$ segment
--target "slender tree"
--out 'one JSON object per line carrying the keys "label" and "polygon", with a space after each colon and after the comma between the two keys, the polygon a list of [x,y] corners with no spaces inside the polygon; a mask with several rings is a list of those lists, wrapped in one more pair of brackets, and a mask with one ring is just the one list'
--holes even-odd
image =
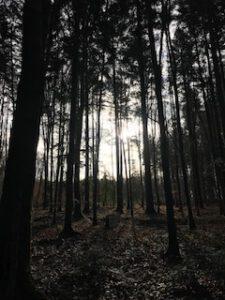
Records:
{"label": "slender tree", "polygon": [[161,154],[163,174],[165,195],[167,212],[167,221],[169,238],[169,242],[168,249],[166,255],[170,258],[176,258],[180,256],[177,235],[176,223],[175,222],[173,205],[174,203],[172,192],[171,180],[170,175],[170,163],[168,159],[169,155],[169,147],[167,138],[165,121],[163,105],[162,90],[162,78],[161,69],[157,59],[155,41],[154,33],[153,28],[153,23],[152,0],[145,0],[148,22],[148,33],[149,37],[150,45],[151,58],[154,76],[155,88],[155,92],[157,101],[158,109],[158,115],[160,131],[160,138]]}

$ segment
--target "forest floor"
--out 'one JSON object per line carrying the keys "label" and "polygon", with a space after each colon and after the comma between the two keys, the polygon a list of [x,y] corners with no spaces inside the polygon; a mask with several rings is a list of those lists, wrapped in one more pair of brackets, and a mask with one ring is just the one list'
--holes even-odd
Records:
{"label": "forest floor", "polygon": [[[80,221],[73,224],[74,229],[80,233],[79,238],[62,239],[57,237],[63,225],[50,226],[51,222],[46,211],[39,211],[35,213],[33,225],[32,258],[32,272],[35,283],[38,289],[46,294],[48,299],[67,300],[75,299],[80,300],[115,299],[119,300],[132,299],[138,300],[151,299],[225,299],[225,218],[219,216],[217,208],[205,208],[200,217],[196,218],[197,230],[190,232],[184,220],[176,213],[181,254],[182,260],[176,264],[170,264],[162,258],[167,245],[167,237],[165,217],[165,212],[154,221],[150,222],[140,209],[136,209],[134,223],[126,212],[123,216],[119,226],[112,230],[107,230],[104,226],[104,215],[110,211],[101,210],[99,225],[93,227],[90,219],[86,217]],[[63,215],[59,213],[58,218],[59,224],[63,219]]]}

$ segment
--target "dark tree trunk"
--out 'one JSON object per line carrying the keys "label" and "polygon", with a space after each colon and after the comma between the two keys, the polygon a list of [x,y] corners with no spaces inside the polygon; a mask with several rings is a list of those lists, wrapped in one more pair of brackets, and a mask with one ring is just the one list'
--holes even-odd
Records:
{"label": "dark tree trunk", "polygon": [[43,168],[42,166],[40,173],[39,181],[38,186],[38,190],[35,198],[36,202],[36,206],[37,204],[37,207],[40,202],[42,191],[43,185]]}
{"label": "dark tree trunk", "polygon": [[197,215],[200,215],[200,204],[202,201],[202,195],[200,177],[199,167],[198,156],[198,151],[197,140],[195,124],[196,124],[196,112],[192,110],[195,105],[194,105],[193,101],[195,101],[195,100],[191,98],[193,97],[190,93],[190,88],[185,75],[183,71],[184,89],[185,89],[186,109],[186,118],[189,135],[190,153],[191,159],[192,173],[193,191]]}
{"label": "dark tree trunk", "polygon": [[123,180],[121,172],[122,164],[121,158],[120,131],[119,113],[118,92],[116,78],[116,62],[114,58],[113,65],[113,96],[114,100],[115,118],[115,129],[116,149],[116,166],[117,174],[116,189],[117,207],[116,209],[118,213],[122,214],[123,212],[123,188],[122,184]]}
{"label": "dark tree trunk", "polygon": [[43,2],[39,0],[27,0],[24,7],[23,30],[23,38],[22,69],[20,82],[18,88],[17,103],[14,115],[10,141],[9,153],[6,168],[2,195],[0,205],[0,283],[1,299],[8,300],[21,299],[38,299],[31,288],[30,279],[30,240],[31,232],[30,228],[31,210],[31,202],[35,177],[35,171],[36,153],[39,134],[39,129],[42,106],[44,83],[43,65],[44,55],[44,16],[48,9],[43,7]]}
{"label": "dark tree trunk", "polygon": [[[84,202],[84,208],[83,212],[87,214],[90,212],[89,199],[89,104],[88,91],[86,91],[85,102],[85,111],[86,115],[85,120],[86,122],[85,127],[85,183]],[[86,90],[87,88],[87,80],[86,82]]]}
{"label": "dark tree trunk", "polygon": [[2,165],[3,151],[3,147],[4,143],[3,138],[3,133],[4,117],[5,100],[5,80],[4,80],[2,88],[2,98],[0,114],[1,118],[0,125],[0,161]]}
{"label": "dark tree trunk", "polygon": [[75,21],[74,28],[74,55],[72,59],[72,71],[71,78],[72,82],[71,99],[70,113],[69,132],[69,148],[67,156],[67,161],[66,184],[66,194],[65,213],[64,230],[64,234],[67,235],[73,234],[72,225],[72,212],[73,208],[74,188],[74,184],[73,180],[74,176],[74,168],[75,146],[75,137],[76,127],[75,129],[76,122],[75,118],[77,105],[78,89],[78,74],[79,56],[78,58],[79,52],[79,22],[77,9],[75,1],[72,1],[73,5],[74,23]]}
{"label": "dark tree trunk", "polygon": [[130,142],[128,139],[127,143],[128,147],[128,167],[129,183],[129,187],[130,203],[130,210],[131,216],[133,219],[134,214],[133,209],[133,203],[132,186],[132,172],[131,159]]}
{"label": "dark tree trunk", "polygon": [[81,96],[81,103],[78,111],[77,118],[77,125],[75,137],[75,152],[74,157],[75,157],[74,178],[74,197],[78,202],[78,206],[77,204],[74,208],[73,216],[76,221],[80,220],[83,216],[81,210],[81,201],[80,180],[80,166],[81,160],[80,162],[81,146],[82,133],[83,123],[84,101],[84,97],[82,96]]}
{"label": "dark tree trunk", "polygon": [[58,140],[57,159],[56,173],[55,180],[54,201],[53,210],[53,224],[57,223],[56,222],[57,203],[58,197],[59,178],[60,174],[60,170],[62,163],[63,152],[64,134],[63,114],[63,107],[64,105],[62,99],[60,105],[60,110],[59,115],[60,113],[59,119],[58,136]]}
{"label": "dark tree trunk", "polygon": [[183,131],[181,125],[180,108],[178,92],[177,79],[177,75],[176,64],[173,50],[173,46],[171,41],[169,29],[168,28],[166,32],[167,36],[167,45],[169,53],[170,62],[172,75],[173,84],[175,100],[176,114],[176,121],[178,144],[181,167],[183,178],[184,190],[186,201],[188,212],[189,228],[191,229],[195,229],[196,227],[192,211],[191,201],[189,187],[188,183],[187,166],[185,159],[184,147],[183,138]]}
{"label": "dark tree trunk", "polygon": [[105,66],[105,54],[103,51],[102,65],[101,76],[100,83],[101,83],[100,87],[98,103],[97,108],[97,120],[96,137],[93,130],[93,138],[94,140],[95,138],[95,144],[93,139],[93,224],[93,226],[97,225],[97,208],[98,198],[97,200],[99,189],[98,175],[99,173],[99,154],[100,150],[101,134],[101,114],[102,106],[103,86],[103,74]]}
{"label": "dark tree trunk", "polygon": [[208,6],[210,19],[209,24],[209,37],[210,41],[212,58],[214,71],[215,78],[216,90],[217,101],[220,109],[219,111],[220,113],[223,132],[224,137],[225,135],[225,92],[224,88],[223,75],[221,72],[220,63],[218,55],[217,42],[215,20],[216,17],[214,15],[213,8],[214,7],[209,4]]}
{"label": "dark tree trunk", "polygon": [[154,180],[154,184],[155,192],[157,203],[157,212],[159,215],[160,211],[160,201],[159,188],[158,184],[157,167],[156,151],[155,138],[154,136],[153,138],[153,142],[152,140],[153,146],[153,168]]}
{"label": "dark tree trunk", "polygon": [[143,181],[143,174],[142,163],[142,159],[141,142],[141,134],[139,129],[138,140],[137,146],[138,148],[138,152],[139,166],[140,180],[141,196],[141,204],[142,208],[144,208],[145,198],[144,188]]}
{"label": "dark tree trunk", "polygon": [[125,147],[124,142],[122,142],[123,155],[124,163],[125,176],[126,180],[126,186],[127,202],[127,210],[130,210],[130,190],[129,185],[128,170],[127,161]]}
{"label": "dark tree trunk", "polygon": [[57,211],[60,212],[62,211],[62,202],[63,194],[64,174],[64,159],[62,158],[60,169],[60,173],[59,188],[57,200]]}
{"label": "dark tree trunk", "polygon": [[207,61],[209,77],[208,76],[209,92],[209,105],[211,112],[212,118],[211,120],[212,124],[212,128],[215,128],[214,137],[214,141],[216,142],[211,143],[212,147],[215,147],[215,159],[214,157],[215,168],[217,176],[219,187],[218,194],[220,194],[221,192],[222,200],[220,204],[220,212],[225,215],[225,184],[224,186],[225,178],[225,171],[223,167],[220,163],[216,163],[219,161],[224,161],[224,143],[222,135],[222,128],[220,114],[218,106],[214,104],[218,101],[216,101],[215,89],[214,88],[212,70],[210,61],[209,48],[208,42],[206,36],[205,37],[205,49]]}
{"label": "dark tree trunk", "polygon": [[55,98],[53,101],[52,107],[53,113],[52,111],[51,124],[51,128],[50,133],[51,131],[50,137],[50,141],[51,145],[50,150],[50,177],[49,194],[49,211],[52,212],[53,210],[53,201],[54,183],[54,177],[53,179],[54,171],[54,122],[55,112],[54,114],[55,106],[54,108]]}
{"label": "dark tree trunk", "polygon": [[150,45],[151,57],[153,69],[155,85],[155,90],[158,107],[158,115],[160,130],[160,136],[161,154],[163,174],[164,184],[164,188],[166,204],[167,214],[167,222],[169,238],[169,243],[167,253],[166,252],[167,257],[172,259],[180,257],[179,248],[177,237],[177,232],[175,220],[174,215],[174,210],[173,206],[174,202],[172,194],[172,190],[170,174],[169,150],[169,147],[166,132],[166,128],[164,114],[162,94],[162,85],[161,70],[159,64],[158,66],[155,44],[155,40],[153,28],[152,16],[152,12],[151,1],[145,0],[148,16],[148,30]]}
{"label": "dark tree trunk", "polygon": [[138,53],[138,68],[140,81],[141,101],[141,112],[143,132],[143,144],[144,150],[143,156],[145,173],[144,174],[145,195],[146,207],[146,214],[151,215],[155,215],[156,213],[154,206],[153,194],[152,187],[152,180],[150,164],[151,164],[150,151],[149,143],[148,128],[148,116],[146,100],[147,91],[146,87],[145,78],[144,66],[143,57],[143,46],[142,35],[141,18],[140,5],[139,0],[136,1],[137,11],[137,40],[139,48]]}
{"label": "dark tree trunk", "polygon": [[[75,163],[74,186],[74,197],[77,201],[78,206],[74,207],[74,220],[80,220],[83,216],[81,210],[81,194],[80,173],[80,169],[81,163],[80,159],[81,151],[81,145],[83,126],[83,121],[84,111],[88,104],[86,103],[88,100],[88,84],[87,80],[88,64],[87,40],[86,31],[84,27],[80,36],[85,35],[84,40],[81,45],[82,49],[82,56],[80,72],[81,72],[80,77],[80,103],[77,114],[78,124],[75,137]],[[85,25],[83,23],[83,28]]]}
{"label": "dark tree trunk", "polygon": [[44,143],[44,172],[45,178],[44,182],[43,201],[43,209],[47,209],[47,208],[49,204],[48,187],[49,189],[49,145],[49,131],[48,126],[43,123],[45,122],[42,122],[43,135]]}

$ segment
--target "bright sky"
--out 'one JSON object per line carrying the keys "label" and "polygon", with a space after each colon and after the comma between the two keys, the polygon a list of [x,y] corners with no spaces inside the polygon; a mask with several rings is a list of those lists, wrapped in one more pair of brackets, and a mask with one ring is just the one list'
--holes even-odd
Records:
{"label": "bright sky", "polygon": [[[116,171],[116,159],[115,136],[115,131],[114,120],[107,111],[103,111],[102,118],[102,137],[100,153],[100,170],[101,176],[105,172],[109,173],[110,175],[115,177]],[[126,141],[133,138],[138,137],[139,131],[139,123],[137,119],[133,119],[128,121],[124,124],[122,132],[122,136],[124,141],[126,152],[127,156],[127,145]],[[131,146],[131,155],[137,170],[139,169],[138,160],[138,155],[137,148],[133,143]]]}
{"label": "bright sky", "polygon": [[[114,116],[107,107],[102,111],[101,118],[101,139],[100,150],[99,165],[100,176],[101,178],[106,172],[107,176],[116,176],[116,158],[115,137],[115,133]],[[126,141],[133,138],[138,137],[139,133],[139,123],[137,118],[124,122],[123,123],[123,127],[122,136],[124,141],[126,154],[127,156],[127,145]],[[139,164],[137,146],[131,143],[131,157],[133,164],[133,171],[139,171]],[[44,149],[42,136],[40,137],[38,147],[38,157],[41,158],[43,157],[43,149]],[[81,157],[82,165],[85,161],[85,157],[82,151]],[[81,178],[85,177],[84,176],[84,166],[81,170]],[[92,129],[90,127],[90,138],[92,133]],[[92,144],[92,140],[90,139],[90,147]],[[90,120],[89,121],[91,125],[91,116],[89,116]],[[82,145],[81,149],[84,149],[84,145]],[[54,154],[56,156],[57,149]],[[57,134],[55,138],[57,141]],[[84,135],[84,129],[83,132]],[[91,151],[90,154],[91,157]]]}

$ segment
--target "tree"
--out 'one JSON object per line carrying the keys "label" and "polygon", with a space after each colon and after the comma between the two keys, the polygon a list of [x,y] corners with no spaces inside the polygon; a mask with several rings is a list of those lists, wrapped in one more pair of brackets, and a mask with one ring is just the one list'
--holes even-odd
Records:
{"label": "tree", "polygon": [[166,132],[166,128],[164,114],[162,92],[162,78],[160,65],[157,60],[154,32],[153,29],[153,20],[152,1],[146,0],[145,2],[146,6],[148,22],[148,33],[149,37],[150,45],[151,58],[154,76],[155,88],[155,92],[157,101],[158,109],[158,115],[160,130],[160,138],[161,154],[163,174],[165,196],[167,212],[167,220],[169,239],[169,244],[168,249],[166,255],[169,258],[178,258],[180,255],[179,251],[179,247],[177,237],[177,232],[174,215],[173,203],[174,203],[173,199],[171,182],[170,173],[170,164],[168,159],[169,155],[169,147]]}
{"label": "tree", "polygon": [[78,86],[79,50],[80,40],[79,33],[80,35],[79,28],[80,24],[79,13],[79,8],[78,3],[74,0],[72,2],[74,22],[73,37],[73,44],[74,48],[73,52],[72,63],[71,79],[72,83],[71,94],[70,115],[69,132],[69,148],[67,156],[67,161],[66,184],[66,194],[65,215],[64,228],[63,230],[65,235],[70,235],[74,233],[72,227],[72,214],[74,194],[74,185],[73,181],[74,177],[74,168],[75,146],[75,135],[76,129],[75,124],[75,117],[77,112],[77,108]]}
{"label": "tree", "polygon": [[137,13],[137,43],[138,47],[139,47],[137,51],[138,69],[140,79],[141,101],[141,112],[143,136],[143,143],[144,147],[143,154],[145,174],[144,175],[145,189],[146,209],[146,213],[151,215],[155,215],[155,211],[153,199],[152,184],[152,180],[150,164],[151,163],[150,154],[149,138],[148,131],[148,116],[146,100],[147,92],[146,82],[145,78],[144,55],[143,42],[142,35],[141,16],[140,5],[139,0],[136,1]]}
{"label": "tree", "polygon": [[1,279],[0,283],[1,297],[6,300],[21,299],[36,299],[37,296],[31,287],[30,268],[30,234],[31,202],[35,176],[36,151],[38,141],[40,120],[43,100],[44,84],[44,47],[46,34],[44,26],[49,9],[50,3],[39,0],[27,0],[24,5],[23,24],[23,42],[22,65],[21,77],[18,87],[18,92],[16,109],[14,115],[9,148],[9,152],[6,166],[4,183],[0,206],[0,261]]}
{"label": "tree", "polygon": [[167,44],[171,68],[172,77],[174,92],[175,101],[176,113],[176,122],[177,128],[178,142],[178,146],[181,164],[181,167],[183,178],[184,189],[185,195],[188,211],[189,225],[190,229],[195,229],[196,226],[195,223],[192,211],[190,193],[189,189],[187,171],[187,167],[185,159],[184,147],[183,142],[183,133],[181,125],[180,108],[178,89],[177,82],[177,69],[175,59],[172,42],[171,41],[170,31],[167,24],[166,32],[167,42]]}

